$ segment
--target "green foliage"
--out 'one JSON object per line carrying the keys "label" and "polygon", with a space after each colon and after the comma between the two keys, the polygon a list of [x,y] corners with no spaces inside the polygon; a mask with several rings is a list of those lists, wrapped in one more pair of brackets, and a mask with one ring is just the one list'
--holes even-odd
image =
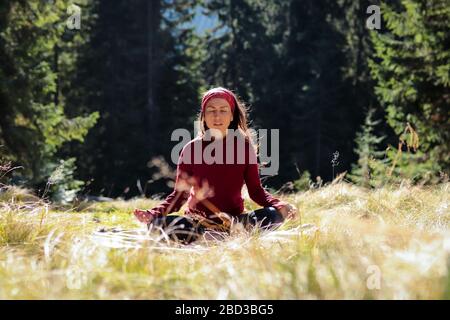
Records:
{"label": "green foliage", "polygon": [[308,171],[304,171],[301,175],[300,178],[294,181],[293,182],[295,191],[305,191],[310,189],[312,184],[311,177],[310,173]]}
{"label": "green foliage", "polygon": [[358,133],[356,139],[357,147],[355,150],[359,157],[358,163],[352,166],[352,171],[349,176],[352,181],[360,185],[367,187],[381,187],[390,184],[412,183],[421,185],[442,182],[446,179],[445,175],[441,170],[439,165],[435,162],[431,161],[426,161],[431,157],[420,150],[418,135],[411,126],[406,126],[405,130],[399,137],[398,147],[389,145],[384,152],[379,150],[379,144],[383,141],[385,137],[377,137],[374,133],[374,128],[380,121],[372,121],[373,112],[369,110],[366,120],[361,132]]}
{"label": "green foliage", "polygon": [[397,165],[399,170],[404,165],[411,167],[402,169],[409,176],[415,176],[420,173],[411,174],[411,170],[415,167],[421,174],[426,170],[442,170],[447,171],[450,167],[450,119],[450,97],[449,93],[450,85],[449,77],[450,73],[450,34],[449,30],[450,8],[446,0],[419,1],[415,0],[404,0],[399,11],[385,3],[381,8],[385,22],[386,31],[381,33],[373,31],[371,36],[375,51],[374,57],[369,62],[372,75],[376,81],[376,93],[387,114],[387,121],[397,134],[401,135],[408,122],[420,138],[420,147],[416,154],[406,162],[399,159]]}
{"label": "green foliage", "polygon": [[[67,8],[72,2],[63,0],[47,1],[33,0],[29,1],[2,1],[0,8],[0,104],[1,111],[0,124],[0,144],[4,146],[4,157],[23,166],[23,170],[14,172],[17,178],[33,186],[44,183],[51,172],[51,168],[59,162],[57,153],[64,143],[74,140],[82,141],[90,128],[94,125],[99,115],[95,112],[88,114],[68,117],[66,111],[67,104],[62,88],[77,64],[77,49],[85,40],[83,35],[67,29],[66,22],[68,17]],[[89,0],[76,2],[88,11]],[[77,182],[67,182],[67,186]],[[70,158],[66,164],[72,163]]]}
{"label": "green foliage", "polygon": [[47,183],[48,189],[50,193],[52,199],[58,203],[67,204],[73,201],[78,191],[80,191],[82,186],[84,185],[84,181],[76,180],[74,177],[74,173],[76,169],[75,158],[70,158],[66,160],[61,160],[57,166],[53,165],[51,169],[53,169]]}
{"label": "green foliage", "polygon": [[361,127],[361,131],[357,133],[355,141],[356,145],[355,153],[358,155],[358,159],[357,163],[352,165],[352,170],[348,177],[354,182],[365,187],[375,187],[380,185],[380,178],[385,174],[383,169],[385,168],[384,151],[380,151],[380,143],[386,138],[383,136],[379,137],[375,135],[377,125],[382,121],[373,119],[375,110],[373,109],[369,109],[364,123]]}
{"label": "green foliage", "polygon": [[399,153],[398,149],[391,148],[387,150],[387,157],[389,160],[389,165],[384,172],[387,175],[385,184],[390,183],[398,184],[406,181],[415,184],[434,184],[442,181],[443,176],[441,176],[442,172],[438,163],[426,160],[431,156],[420,151],[414,152],[403,151]]}

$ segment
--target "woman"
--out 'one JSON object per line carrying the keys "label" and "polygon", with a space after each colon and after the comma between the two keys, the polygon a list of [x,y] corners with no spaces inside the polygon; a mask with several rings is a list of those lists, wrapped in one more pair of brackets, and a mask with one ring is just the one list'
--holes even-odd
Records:
{"label": "woman", "polygon": [[[179,240],[190,242],[209,229],[227,231],[234,222],[241,222],[245,227],[257,225],[264,228],[271,228],[281,224],[285,218],[293,218],[296,214],[295,207],[274,197],[263,189],[261,185],[255,151],[252,145],[247,123],[247,112],[244,104],[229,90],[221,87],[217,87],[209,90],[203,95],[200,116],[201,131],[198,137],[192,140],[182,149],[178,162],[176,180],[174,190],[161,204],[149,210],[136,209],[134,213],[138,220],[147,224],[149,228],[155,227],[162,228],[167,233]],[[243,199],[240,192],[245,182],[250,198],[263,208],[244,214]],[[187,200],[188,206],[184,216],[167,215],[173,212],[177,212]]]}

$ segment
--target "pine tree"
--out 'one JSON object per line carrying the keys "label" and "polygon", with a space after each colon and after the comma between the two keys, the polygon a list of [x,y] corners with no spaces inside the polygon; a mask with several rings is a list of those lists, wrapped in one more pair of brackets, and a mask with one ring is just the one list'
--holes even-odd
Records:
{"label": "pine tree", "polygon": [[408,141],[403,133],[405,129],[409,124],[420,140],[420,146],[409,155],[405,154],[398,156],[397,146],[392,147],[391,157],[395,164],[395,168],[401,176],[416,179],[433,169],[435,175],[439,170],[447,171],[450,167],[450,120],[450,34],[449,30],[450,10],[447,0],[433,0],[429,1],[409,0],[403,0],[399,9],[384,3],[381,9],[385,24],[385,28],[383,32],[372,31],[372,40],[375,50],[374,58],[370,60],[371,73],[376,81],[376,93],[387,114],[387,120],[389,124],[403,141]]}
{"label": "pine tree", "polygon": [[[62,0],[50,1],[31,0],[27,1],[6,1],[0,2],[0,145],[3,145],[2,154],[16,165],[20,165],[24,169],[14,171],[16,181],[21,181],[32,187],[43,186],[53,170],[63,162],[66,171],[74,171],[73,159],[59,159],[57,153],[66,142],[73,141],[82,141],[90,128],[96,123],[97,113],[67,115],[66,100],[62,87],[76,64],[79,46],[85,41],[84,34],[68,28],[66,23],[68,18],[67,9],[71,2]],[[87,0],[78,2],[84,9],[89,2]]]}
{"label": "pine tree", "polygon": [[355,141],[356,145],[355,152],[358,156],[358,160],[356,164],[353,164],[351,174],[349,174],[349,178],[354,182],[365,187],[374,187],[380,185],[380,179],[384,173],[383,168],[386,161],[382,158],[385,156],[385,152],[380,149],[380,144],[385,138],[385,136],[376,136],[375,132],[378,131],[376,127],[382,120],[373,120],[375,110],[372,108],[368,110],[364,123],[361,127],[361,131],[357,133]]}

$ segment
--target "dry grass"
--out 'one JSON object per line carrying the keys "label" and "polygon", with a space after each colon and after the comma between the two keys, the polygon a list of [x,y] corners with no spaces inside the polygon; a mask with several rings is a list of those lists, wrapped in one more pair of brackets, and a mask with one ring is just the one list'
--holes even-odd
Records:
{"label": "dry grass", "polygon": [[[296,204],[302,214],[302,218],[285,224],[278,230],[270,233],[245,233],[237,230],[225,240],[201,241],[188,246],[177,245],[148,235],[143,227],[132,218],[131,211],[136,207],[151,207],[156,202],[143,199],[92,204],[64,211],[52,209],[43,203],[34,203],[22,193],[20,199],[12,193],[6,197],[3,193],[0,206],[0,299],[280,299],[450,299],[450,208],[450,183],[427,188],[417,187],[386,188],[372,191],[341,183],[304,193],[287,196],[286,200]],[[377,288],[377,271],[381,271]]]}

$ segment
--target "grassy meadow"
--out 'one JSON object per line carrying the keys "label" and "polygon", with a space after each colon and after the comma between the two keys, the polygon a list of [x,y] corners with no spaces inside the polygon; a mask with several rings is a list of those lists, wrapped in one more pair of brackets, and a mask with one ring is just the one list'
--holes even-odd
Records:
{"label": "grassy meadow", "polygon": [[[285,223],[274,232],[243,231],[238,225],[226,239],[203,239],[188,245],[180,245],[147,233],[146,228],[135,220],[132,214],[133,208],[146,208],[155,205],[157,201],[146,199],[90,203],[80,203],[74,207],[55,207],[28,194],[25,190],[11,187],[2,189],[0,196],[0,299],[450,299],[450,183],[429,187],[405,186],[368,190],[341,182],[305,192],[279,197],[297,205],[301,217]],[[246,209],[258,208],[250,200],[246,199]]]}

